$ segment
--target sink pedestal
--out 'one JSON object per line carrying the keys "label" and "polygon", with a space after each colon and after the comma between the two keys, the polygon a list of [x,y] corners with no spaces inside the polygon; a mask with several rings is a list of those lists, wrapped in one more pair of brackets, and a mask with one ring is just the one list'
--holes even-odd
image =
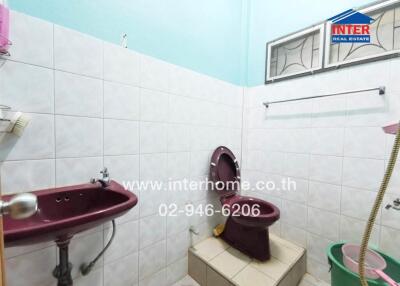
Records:
{"label": "sink pedestal", "polygon": [[73,267],[71,263],[69,261],[69,254],[68,256],[69,248],[70,238],[65,239],[56,241],[57,246],[59,250],[59,264],[57,265],[53,271],[53,275],[58,281],[57,286],[72,286],[73,284],[71,273]]}

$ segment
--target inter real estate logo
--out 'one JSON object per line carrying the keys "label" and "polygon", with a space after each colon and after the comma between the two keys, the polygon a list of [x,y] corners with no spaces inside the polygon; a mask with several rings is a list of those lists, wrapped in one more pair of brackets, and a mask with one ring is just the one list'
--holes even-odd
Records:
{"label": "inter real estate logo", "polygon": [[370,24],[375,20],[367,15],[366,15],[351,9],[348,10],[333,17],[328,19],[331,21],[331,43],[371,43],[370,34]]}

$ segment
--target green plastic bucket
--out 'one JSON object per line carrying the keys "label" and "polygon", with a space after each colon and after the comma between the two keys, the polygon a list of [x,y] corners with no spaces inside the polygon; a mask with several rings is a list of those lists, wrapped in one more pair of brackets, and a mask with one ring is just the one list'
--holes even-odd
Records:
{"label": "green plastic bucket", "polygon": [[[361,284],[359,279],[359,275],[347,269],[343,262],[343,257],[341,249],[344,243],[335,243],[330,246],[327,251],[328,256],[328,260],[331,267],[331,286],[360,286]],[[387,268],[383,271],[387,274],[395,281],[400,281],[400,263],[387,255],[379,251],[375,250],[386,260]],[[381,278],[376,280],[368,280],[369,285],[374,285],[388,286]]]}

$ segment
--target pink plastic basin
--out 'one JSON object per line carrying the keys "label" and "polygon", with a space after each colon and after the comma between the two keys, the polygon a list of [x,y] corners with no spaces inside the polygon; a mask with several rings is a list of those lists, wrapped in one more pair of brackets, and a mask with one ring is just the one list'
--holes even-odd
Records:
{"label": "pink plastic basin", "polygon": [[[371,279],[377,279],[381,278],[385,281],[391,286],[398,286],[399,284],[390,277],[382,271],[388,266],[386,262],[382,256],[373,250],[367,249],[365,257],[365,277]],[[353,272],[358,273],[359,264],[360,246],[353,244],[344,244],[342,247],[343,258],[343,262],[345,266]]]}

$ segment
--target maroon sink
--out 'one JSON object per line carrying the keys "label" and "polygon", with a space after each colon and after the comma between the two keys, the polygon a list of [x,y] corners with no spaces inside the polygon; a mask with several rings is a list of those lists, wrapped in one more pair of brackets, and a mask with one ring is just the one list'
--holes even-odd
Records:
{"label": "maroon sink", "polygon": [[[86,184],[36,191],[31,193],[36,195],[38,199],[38,212],[32,217],[22,220],[14,220],[6,216],[3,219],[5,245],[10,246],[25,245],[49,241],[63,241],[68,240],[77,233],[84,231],[121,216],[127,212],[137,204],[138,200],[136,196],[115,181],[111,181],[105,188],[100,183]],[[3,196],[3,200],[8,201],[12,196]]]}

